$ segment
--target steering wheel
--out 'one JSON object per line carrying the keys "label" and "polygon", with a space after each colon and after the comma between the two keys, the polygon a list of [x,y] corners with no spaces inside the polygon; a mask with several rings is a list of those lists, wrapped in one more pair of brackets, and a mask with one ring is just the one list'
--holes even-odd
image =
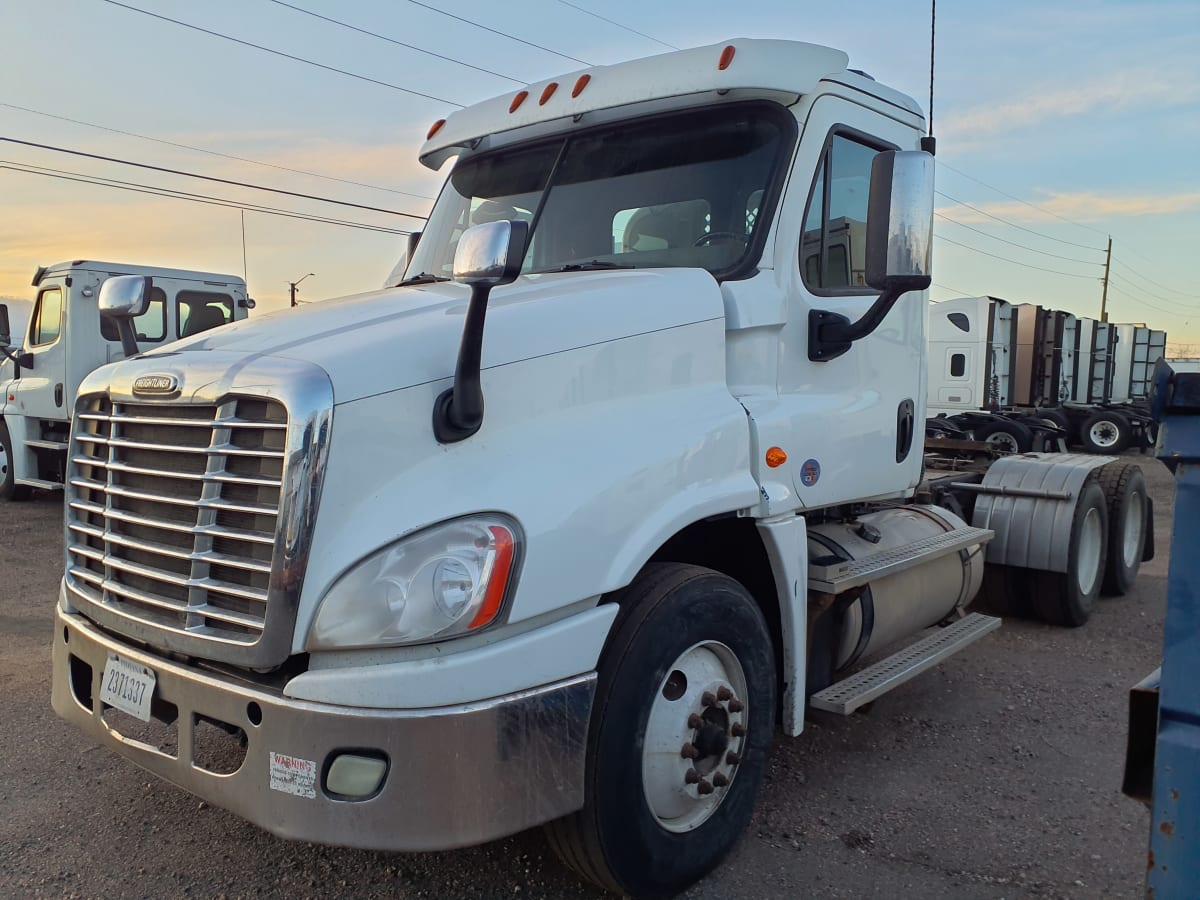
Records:
{"label": "steering wheel", "polygon": [[745,244],[748,238],[745,235],[729,231],[718,231],[703,234],[693,242],[693,247],[700,247],[717,240],[735,240]]}

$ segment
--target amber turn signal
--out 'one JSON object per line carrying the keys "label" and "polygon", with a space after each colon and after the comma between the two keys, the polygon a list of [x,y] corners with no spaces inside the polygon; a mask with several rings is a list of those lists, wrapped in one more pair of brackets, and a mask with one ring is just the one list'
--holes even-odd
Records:
{"label": "amber turn signal", "polygon": [[775,468],[784,464],[787,460],[787,454],[783,449],[777,446],[772,446],[766,451],[765,460],[768,467]]}

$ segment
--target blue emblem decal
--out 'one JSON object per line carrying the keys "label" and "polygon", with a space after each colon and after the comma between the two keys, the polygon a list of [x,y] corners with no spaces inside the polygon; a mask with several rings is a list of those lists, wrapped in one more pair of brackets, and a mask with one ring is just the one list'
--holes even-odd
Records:
{"label": "blue emblem decal", "polygon": [[802,484],[807,487],[812,487],[817,483],[820,477],[821,471],[819,462],[815,459],[810,458],[803,463],[800,470],[800,479]]}

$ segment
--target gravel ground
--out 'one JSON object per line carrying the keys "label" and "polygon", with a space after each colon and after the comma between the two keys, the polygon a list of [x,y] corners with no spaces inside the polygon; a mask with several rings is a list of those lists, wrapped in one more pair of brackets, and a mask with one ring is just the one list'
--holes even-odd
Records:
{"label": "gravel ground", "polygon": [[[866,714],[811,720],[801,738],[778,738],[752,827],[726,863],[685,895],[690,898],[831,897],[945,898],[1132,897],[1142,894],[1149,820],[1144,808],[1119,794],[1124,752],[1127,689],[1159,664],[1174,483],[1160,463],[1142,458],[1156,511],[1159,557],[1144,567],[1133,594],[1103,601],[1087,627],[1068,631],[1015,620],[971,648],[877,701]],[[285,842],[158,780],[93,744],[57,718],[49,708],[51,613],[62,563],[60,499],[46,496],[28,504],[6,506],[0,524],[0,716],[7,727],[0,731],[0,896],[161,897],[598,897],[559,864],[536,830],[471,850],[421,855],[371,853]]]}

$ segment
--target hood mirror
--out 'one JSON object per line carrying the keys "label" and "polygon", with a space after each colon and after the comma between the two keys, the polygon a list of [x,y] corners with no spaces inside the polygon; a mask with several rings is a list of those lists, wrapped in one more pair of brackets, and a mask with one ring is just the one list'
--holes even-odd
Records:
{"label": "hood mirror", "polygon": [[126,358],[137,355],[139,351],[132,320],[144,314],[148,309],[152,283],[150,276],[123,275],[110,277],[101,284],[98,300],[99,314],[114,321],[121,339],[124,354]]}

